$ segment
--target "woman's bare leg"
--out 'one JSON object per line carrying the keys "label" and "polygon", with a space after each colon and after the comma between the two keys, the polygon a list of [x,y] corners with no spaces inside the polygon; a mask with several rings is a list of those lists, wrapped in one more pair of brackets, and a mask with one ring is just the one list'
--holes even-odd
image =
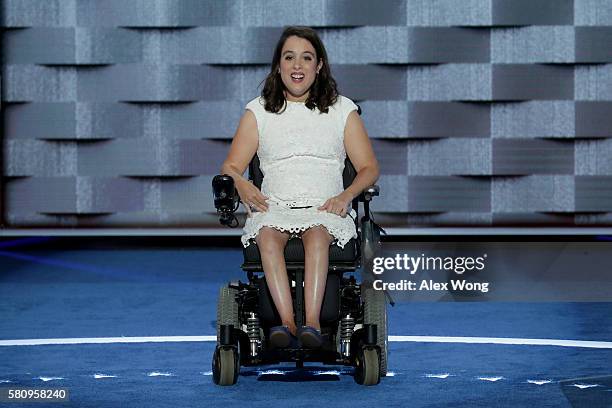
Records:
{"label": "woman's bare leg", "polygon": [[328,271],[329,255],[329,246],[333,239],[324,227],[317,226],[309,229],[302,234],[302,239],[305,251],[305,290],[306,325],[320,330],[320,313],[324,295]]}
{"label": "woman's bare leg", "polygon": [[289,234],[282,232],[270,227],[262,227],[257,235],[256,240],[261,256],[266,282],[283,325],[287,326],[292,334],[296,334],[296,326],[294,316],[293,306],[284,256],[284,249],[289,238]]}

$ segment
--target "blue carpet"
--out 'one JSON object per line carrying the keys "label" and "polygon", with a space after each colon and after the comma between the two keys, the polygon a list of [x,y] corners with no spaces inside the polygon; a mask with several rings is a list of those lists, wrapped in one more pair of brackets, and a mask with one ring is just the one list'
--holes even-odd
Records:
{"label": "blue carpet", "polygon": [[[309,365],[302,371],[285,364],[268,367],[243,368],[236,387],[217,387],[211,382],[210,365],[214,342],[190,343],[104,344],[0,347],[0,382],[0,386],[68,387],[72,402],[53,406],[105,407],[128,406],[185,407],[249,405],[256,407],[285,402],[292,406],[353,406],[357,400],[360,405],[434,407],[520,407],[612,407],[612,350],[541,346],[462,344],[390,343],[389,370],[393,373],[374,388],[355,385],[351,368]],[[30,250],[0,247],[0,339],[135,336],[214,335],[217,288],[231,279],[245,278],[239,266],[243,258],[239,250],[216,249],[84,250],[72,251]],[[401,303],[389,309],[390,335],[517,337],[612,341],[612,303],[551,303],[439,302],[435,303]],[[95,379],[94,374],[112,375],[117,377]],[[549,380],[540,386],[528,380]],[[45,382],[38,377],[63,377]],[[148,376],[154,372],[172,374]]]}
{"label": "blue carpet", "polygon": [[[211,382],[210,359],[214,347],[213,343],[166,343],[161,344],[66,345],[0,348],[0,359],[3,363],[1,379],[11,379],[11,385],[69,387],[71,403],[80,407],[115,407],[129,401],[129,406],[168,406],[197,407],[206,401],[207,406],[236,405],[243,403],[249,406],[262,407],[285,401],[294,406],[318,405],[332,402],[338,406],[350,406],[356,401],[384,406],[463,406],[481,407],[500,406],[517,406],[558,407],[571,406],[563,392],[572,393],[574,406],[594,407],[612,403],[611,387],[600,380],[597,387],[579,389],[572,384],[587,385],[585,381],[561,382],[570,378],[592,377],[609,371],[612,358],[612,350],[573,349],[554,347],[446,344],[391,343],[390,370],[394,376],[386,377],[377,387],[363,387],[354,383],[350,368],[310,365],[303,371],[285,364],[254,368],[243,368],[237,385],[233,387],[218,387]],[[536,385],[527,380],[550,380],[548,384]],[[112,375],[117,377],[95,379],[94,374]],[[41,381],[41,377],[63,377],[59,380]],[[274,369],[280,373],[262,374],[267,369]],[[503,377],[495,382],[480,379]],[[148,376],[156,372],[172,376]],[[447,378],[430,377],[447,373]],[[339,372],[325,374],[334,369]]]}

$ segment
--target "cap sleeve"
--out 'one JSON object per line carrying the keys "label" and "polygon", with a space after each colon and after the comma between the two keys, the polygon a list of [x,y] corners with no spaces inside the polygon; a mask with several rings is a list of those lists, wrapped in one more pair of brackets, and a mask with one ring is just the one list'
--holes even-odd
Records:
{"label": "cap sleeve", "polygon": [[261,135],[262,130],[264,125],[265,113],[266,112],[263,103],[264,103],[262,98],[258,97],[252,100],[246,104],[245,109],[251,111],[255,116],[257,124],[259,134]]}
{"label": "cap sleeve", "polygon": [[357,111],[358,109],[357,105],[350,99],[346,97],[342,96],[339,96],[340,107],[340,111],[342,118],[342,120],[343,128],[346,124],[346,122],[349,115],[352,111]]}

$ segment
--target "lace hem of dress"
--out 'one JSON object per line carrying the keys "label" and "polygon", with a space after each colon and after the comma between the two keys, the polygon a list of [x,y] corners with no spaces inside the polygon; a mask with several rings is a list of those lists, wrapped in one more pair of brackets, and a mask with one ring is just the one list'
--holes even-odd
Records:
{"label": "lace hem of dress", "polygon": [[251,241],[256,237],[262,227],[268,227],[273,228],[282,232],[288,232],[291,234],[291,238],[295,237],[299,237],[298,233],[299,234],[313,227],[325,227],[330,235],[334,237],[334,241],[331,243],[337,245],[344,250],[344,246],[350,241],[353,236],[347,238],[340,236],[345,234],[342,234],[340,230],[335,230],[323,224],[319,223],[317,224],[312,224],[304,226],[287,228],[281,227],[277,225],[268,225],[264,224],[260,226],[258,230],[242,237],[242,242],[245,248],[251,245]]}
{"label": "lace hem of dress", "polygon": [[241,238],[244,248],[248,247],[253,239],[258,235],[259,231],[262,227],[270,227],[278,230],[282,232],[287,232],[291,234],[292,238],[305,231],[312,227],[321,226],[326,228],[329,234],[333,236],[334,240],[332,244],[336,244],[343,249],[350,239],[357,237],[356,232],[348,234],[345,228],[337,228],[322,222],[308,223],[310,224],[296,226],[294,225],[280,225],[277,223],[263,223],[253,230],[244,234]]}

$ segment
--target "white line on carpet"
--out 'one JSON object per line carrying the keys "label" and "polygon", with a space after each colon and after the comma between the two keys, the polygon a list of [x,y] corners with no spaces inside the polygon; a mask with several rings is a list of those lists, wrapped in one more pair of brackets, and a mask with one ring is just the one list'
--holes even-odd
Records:
{"label": "white line on carpet", "polygon": [[534,345],[551,346],[572,347],[612,349],[612,342],[604,341],[565,340],[563,339],[544,339],[522,338],[508,338],[486,337],[459,337],[437,336],[389,336],[389,341],[400,342],[425,342],[448,343],[492,344],[517,345]]}
{"label": "white line on carpet", "polygon": [[[388,337],[390,342],[448,343],[487,344],[555,346],[568,347],[612,349],[612,342],[604,341],[595,341],[552,339],[478,337],[421,336],[402,336],[392,335]],[[163,342],[211,342],[216,341],[216,336],[206,335],[208,336],[163,336],[141,337],[107,337],[85,338],[61,338],[0,340],[0,346],[25,346],[48,345],[93,344],[136,343]]]}

